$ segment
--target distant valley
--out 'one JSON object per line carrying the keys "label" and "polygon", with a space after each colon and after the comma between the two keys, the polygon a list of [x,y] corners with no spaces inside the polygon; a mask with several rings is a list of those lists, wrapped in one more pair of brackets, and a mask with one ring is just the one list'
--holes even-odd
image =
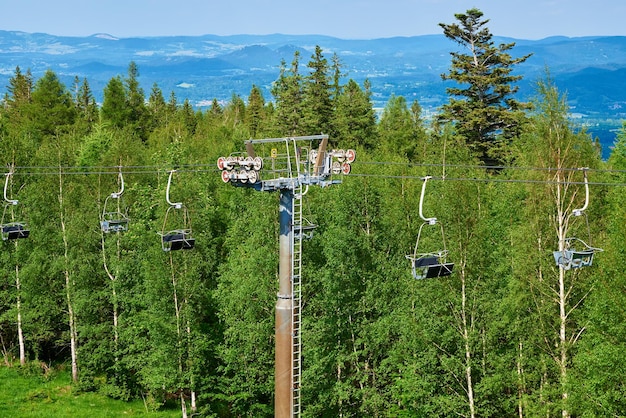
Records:
{"label": "distant valley", "polygon": [[[350,77],[361,84],[366,78],[371,82],[374,106],[382,109],[391,95],[403,95],[409,103],[417,99],[426,112],[433,112],[448,99],[440,75],[449,69],[451,52],[458,47],[442,35],[432,35],[361,40],[350,40],[318,35],[255,35],[172,37],[118,38],[103,33],[85,37],[63,37],[40,33],[0,31],[0,92],[4,93],[17,65],[23,70],[30,69],[37,80],[47,69],[52,69],[70,89],[76,76],[87,79],[97,100],[101,101],[104,87],[113,76],[126,74],[129,61],[137,62],[140,74],[139,79],[147,96],[155,82],[167,98],[173,91],[180,102],[187,99],[196,107],[207,106],[215,98],[226,103],[235,93],[246,99],[253,84],[261,88],[267,101],[272,99],[270,92],[271,84],[278,78],[281,59],[290,64],[297,49],[301,54],[301,71],[304,71],[316,45],[321,46],[328,61],[335,52],[342,62],[346,80]],[[585,37],[577,38],[553,37],[540,40],[528,40],[494,37],[496,44],[514,42],[513,56],[534,55],[518,67],[516,73],[523,76],[518,99],[528,100],[535,95],[535,83],[546,75],[546,68],[560,90],[567,95],[573,115],[601,136],[615,134],[607,132],[620,126],[626,114],[626,37]]]}

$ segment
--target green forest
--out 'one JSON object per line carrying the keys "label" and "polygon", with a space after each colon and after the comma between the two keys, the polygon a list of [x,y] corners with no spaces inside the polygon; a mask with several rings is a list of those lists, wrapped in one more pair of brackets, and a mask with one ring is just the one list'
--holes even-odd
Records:
{"label": "green forest", "polygon": [[[185,417],[268,417],[274,415],[274,319],[279,265],[278,195],[224,183],[216,163],[219,157],[244,153],[246,139],[329,134],[329,148],[357,150],[351,172],[331,187],[311,187],[303,204],[305,217],[318,226],[302,250],[302,415],[309,417],[613,417],[626,415],[626,227],[626,127],[619,132],[609,158],[602,160],[598,142],[570,122],[566,93],[557,90],[547,69],[531,103],[516,101],[515,66],[528,57],[514,58],[515,44],[495,45],[482,12],[474,9],[455,15],[454,23],[439,25],[451,42],[465,48],[450,55],[448,102],[432,120],[424,118],[419,102],[394,95],[378,115],[372,106],[369,82],[360,85],[343,75],[340,55],[326,56],[319,46],[310,58],[295,52],[292,63],[282,62],[269,99],[254,85],[247,98],[235,96],[201,111],[154,85],[149,93],[140,88],[140,68],[133,62],[105,86],[102,104],[97,104],[86,78],[66,87],[52,70],[35,80],[28,69],[16,68],[0,105],[0,152],[5,169],[3,225],[22,221],[30,232],[25,240],[2,235],[0,260],[0,335],[3,367],[47,370],[62,365],[71,370],[72,387],[79,392],[98,392],[119,400],[142,400],[154,411],[174,404]],[[415,279],[408,256],[414,253],[423,215],[436,217],[438,225],[420,230],[419,251],[445,251],[455,271],[443,277]],[[194,249],[163,252],[161,235],[173,223],[183,223],[193,231]],[[559,262],[554,252],[564,253],[575,236],[596,255],[580,265]],[[111,201],[130,219],[126,232],[103,232],[100,222]],[[187,219],[166,217],[170,201],[185,203]],[[123,199],[106,199],[123,186]],[[432,176],[421,200],[425,176]]]}

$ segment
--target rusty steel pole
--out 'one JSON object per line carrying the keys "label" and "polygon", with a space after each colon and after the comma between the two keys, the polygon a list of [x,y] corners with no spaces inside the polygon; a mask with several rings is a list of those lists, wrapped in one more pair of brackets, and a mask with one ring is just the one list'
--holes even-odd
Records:
{"label": "rusty steel pole", "polygon": [[280,189],[280,203],[279,216],[280,224],[279,247],[279,289],[277,297],[275,319],[275,418],[287,418],[292,416],[292,337],[293,325],[292,321],[293,305],[293,299],[291,282],[292,272],[293,213],[292,213],[294,194],[293,189]]}

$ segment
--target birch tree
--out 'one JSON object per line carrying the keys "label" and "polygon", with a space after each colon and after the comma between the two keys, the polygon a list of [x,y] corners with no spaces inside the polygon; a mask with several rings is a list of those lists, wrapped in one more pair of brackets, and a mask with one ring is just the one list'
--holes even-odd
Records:
{"label": "birch tree", "polygon": [[[528,211],[543,214],[543,223],[550,226],[552,230],[541,228],[535,232],[537,246],[536,251],[538,259],[555,251],[562,252],[565,248],[566,238],[574,236],[588,237],[586,221],[572,216],[575,209],[585,207],[585,189],[582,185],[583,175],[580,167],[593,167],[598,164],[599,154],[589,136],[583,132],[575,133],[567,117],[568,111],[567,102],[548,78],[537,85],[540,99],[528,133],[520,141],[520,163],[526,162],[542,169],[537,175],[545,182],[540,201],[527,207]],[[571,413],[569,398],[570,389],[573,384],[570,377],[570,371],[576,346],[586,327],[580,320],[579,312],[593,288],[593,276],[589,268],[571,269],[560,264],[556,265],[552,263],[538,263],[529,284],[533,296],[535,308],[542,328],[544,347],[554,367],[554,380],[549,366],[539,385],[540,391],[556,384],[560,395],[560,400],[552,399],[544,406],[548,409],[558,409],[563,417],[569,417]],[[544,392],[539,398],[547,398]],[[537,193],[536,186],[531,193]],[[555,317],[552,312],[559,312]]]}

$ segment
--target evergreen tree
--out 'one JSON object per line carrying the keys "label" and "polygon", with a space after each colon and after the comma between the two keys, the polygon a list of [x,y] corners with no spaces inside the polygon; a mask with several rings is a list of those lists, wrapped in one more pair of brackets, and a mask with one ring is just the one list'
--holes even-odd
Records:
{"label": "evergreen tree", "polygon": [[94,97],[88,82],[85,77],[77,90],[75,100],[78,113],[80,119],[90,126],[98,121],[98,108]]}
{"label": "evergreen tree", "polygon": [[332,99],[334,107],[336,107],[336,103],[342,92],[341,80],[344,75],[342,72],[342,64],[339,56],[335,52],[331,58],[332,81],[331,85],[332,93]]}
{"label": "evergreen tree", "polygon": [[307,65],[310,70],[309,75],[305,77],[303,85],[303,130],[309,134],[330,133],[333,119],[333,105],[331,97],[332,90],[329,82],[328,67],[328,63],[322,54],[321,46],[317,45],[314,53]]}
{"label": "evergreen tree", "polygon": [[346,148],[360,146],[371,148],[376,144],[376,121],[375,114],[370,99],[369,82],[365,81],[365,91],[363,91],[357,83],[351,79],[344,88],[342,93],[337,102],[335,124],[337,131],[337,143]]}
{"label": "evergreen tree", "polygon": [[0,114],[0,131],[3,135],[3,140],[0,144],[2,148],[2,154],[6,156],[6,161],[16,161],[19,165],[22,159],[27,160],[29,154],[33,153],[37,146],[33,133],[32,120],[30,110],[32,100],[33,80],[29,69],[25,75],[18,66],[15,70],[14,76],[9,79],[9,83]]}
{"label": "evergreen tree", "polygon": [[196,115],[192,106],[188,99],[185,99],[182,106],[180,110],[188,135],[193,135],[196,129],[197,122]]}
{"label": "evergreen tree", "polygon": [[246,123],[250,132],[251,137],[256,137],[258,132],[260,131],[265,120],[265,111],[264,113],[265,102],[260,88],[255,85],[254,84],[248,98],[248,103],[246,109]]}
{"label": "evergreen tree", "polygon": [[241,97],[237,94],[233,93],[230,100],[225,107],[223,115],[224,123],[231,127],[236,127],[240,125],[245,121],[246,115],[246,108],[245,103]]}
{"label": "evergreen tree", "polygon": [[125,80],[126,95],[128,114],[128,118],[127,123],[131,129],[139,135],[139,137],[145,140],[147,138],[148,128],[145,123],[146,119],[145,97],[143,89],[140,86],[138,79],[139,75],[139,71],[138,67],[134,61],[131,61],[128,67],[127,76]]}
{"label": "evergreen tree", "polygon": [[70,94],[53,71],[48,70],[36,83],[32,93],[32,101],[29,107],[35,131],[40,135],[49,136],[67,131],[74,122],[76,115],[76,110]]}
{"label": "evergreen tree", "polygon": [[453,122],[457,132],[486,164],[500,161],[505,155],[505,147],[511,139],[519,135],[524,116],[524,111],[529,106],[512,98],[519,88],[512,85],[522,77],[511,74],[516,65],[524,62],[530,55],[513,59],[509,53],[516,43],[501,44],[495,47],[491,32],[485,25],[490,21],[483,18],[483,13],[474,7],[465,13],[455,15],[458,23],[449,24],[439,23],[445,36],[467,50],[467,52],[451,52],[452,60],[450,72],[442,75],[443,80],[451,80],[457,83],[459,87],[447,87],[447,93],[451,96],[448,103],[443,105],[440,113],[437,118],[438,123]]}
{"label": "evergreen tree", "polygon": [[13,76],[9,80],[9,85],[7,88],[7,95],[6,105],[11,108],[15,108],[22,104],[30,103],[33,84],[33,78],[30,69],[28,69],[27,73],[23,74],[19,66],[17,66]]}
{"label": "evergreen tree", "polygon": [[147,105],[147,109],[150,115],[150,119],[153,127],[161,126],[166,123],[165,117],[166,113],[166,103],[162,91],[159,87],[155,81],[152,87],[150,95],[148,101]]}
{"label": "evergreen tree", "polygon": [[219,102],[215,97],[212,101],[211,106],[208,112],[212,115],[219,116],[223,114],[223,109]]}
{"label": "evergreen tree", "polygon": [[111,79],[105,87],[103,95],[103,102],[101,107],[102,121],[116,128],[121,129],[126,125],[129,117],[129,110],[127,104],[127,100],[123,82],[121,76],[116,76]]}
{"label": "evergreen tree", "polygon": [[303,93],[302,88],[303,78],[299,71],[300,52],[296,51],[289,70],[287,70],[285,61],[281,62],[279,78],[272,87],[272,93],[276,102],[276,110],[274,123],[279,135],[295,136],[306,134],[302,125],[303,113],[303,107],[302,103]]}

